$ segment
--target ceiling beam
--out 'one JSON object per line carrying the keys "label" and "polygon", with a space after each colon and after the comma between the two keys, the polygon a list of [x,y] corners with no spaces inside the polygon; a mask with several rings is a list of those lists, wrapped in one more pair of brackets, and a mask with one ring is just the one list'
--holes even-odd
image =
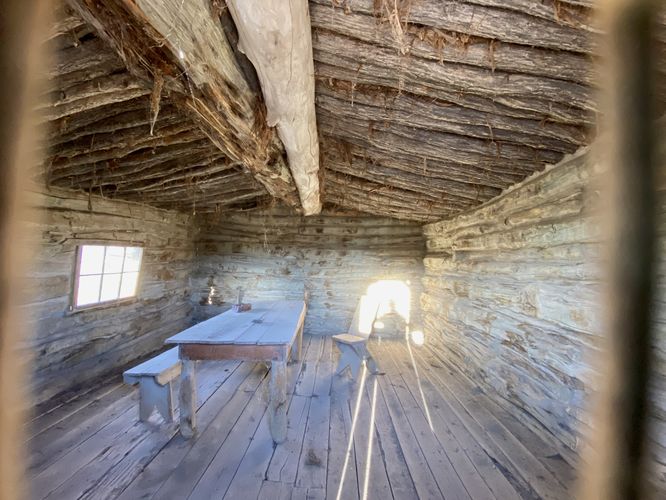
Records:
{"label": "ceiling beam", "polygon": [[221,149],[230,159],[243,165],[266,189],[272,196],[297,209],[301,206],[297,190],[290,172],[283,158],[283,148],[273,129],[267,127],[261,100],[251,90],[239,68],[218,18],[211,10],[211,3],[206,0],[117,0],[69,0],[70,5],[120,56],[131,74],[158,88],[162,85],[161,93],[166,93],[174,104],[195,122],[217,147]]}
{"label": "ceiling beam", "polygon": [[282,0],[226,0],[239,34],[239,49],[246,54],[256,69],[265,100],[268,114],[267,119],[269,126],[275,126],[287,152],[290,169],[299,192],[305,215],[318,214],[321,210],[319,183],[319,149],[314,100],[315,90],[310,17],[307,0],[291,0],[287,3]]}

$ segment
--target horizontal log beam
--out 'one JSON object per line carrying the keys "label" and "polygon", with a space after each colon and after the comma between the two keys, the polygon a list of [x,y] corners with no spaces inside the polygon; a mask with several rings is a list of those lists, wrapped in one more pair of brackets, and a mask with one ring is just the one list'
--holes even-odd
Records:
{"label": "horizontal log beam", "polygon": [[220,150],[210,144],[195,144],[192,148],[185,145],[178,150],[176,154],[171,154],[150,165],[142,163],[127,163],[121,160],[114,168],[104,168],[98,165],[95,169],[90,166],[68,170],[58,177],[65,179],[71,179],[76,178],[76,182],[87,185],[95,181],[98,185],[113,185],[120,189],[126,186],[145,181],[154,181],[175,173],[185,174],[191,168],[203,168],[223,162],[230,165]]}
{"label": "horizontal log beam", "polygon": [[150,197],[161,198],[165,201],[172,200],[176,200],[182,197],[186,198],[188,193],[204,193],[209,188],[215,188],[217,192],[232,193],[236,190],[251,189],[262,189],[252,177],[244,173],[233,170],[225,169],[221,175],[209,176],[203,175],[199,176],[194,174],[189,178],[184,181],[181,179],[165,183],[159,186],[155,186],[152,188],[128,191],[123,194],[134,193],[143,197]]}
{"label": "horizontal log beam", "polygon": [[[120,109],[113,109],[114,114],[109,116],[103,110],[99,110],[97,118],[94,113],[85,118],[82,113],[72,116],[60,123],[55,122],[49,123],[49,144],[55,152],[60,145],[70,145],[70,143],[87,141],[91,146],[97,143],[94,138],[104,134],[114,133],[137,127],[143,127],[143,133],[150,133],[151,120],[148,99],[142,98],[138,107],[136,102],[127,107],[127,112]],[[172,124],[189,122],[192,128],[197,126],[186,118],[184,119],[178,109],[168,103],[163,101],[160,106],[160,110],[155,124]],[[58,129],[61,123],[65,129]]]}
{"label": "horizontal log beam", "polygon": [[472,66],[427,60],[417,57],[404,56],[392,50],[345,37],[328,31],[319,30],[314,37],[314,60],[325,64],[351,68],[361,75],[370,73],[374,76],[404,82],[403,86],[407,91],[411,82],[424,85],[430,88],[488,97],[495,101],[510,107],[548,113],[563,113],[570,108],[578,108],[581,115],[595,111],[597,107],[593,91],[588,87],[579,84],[529,75],[496,72]]}
{"label": "horizontal log beam", "polygon": [[91,177],[97,178],[115,170],[129,174],[134,174],[152,167],[156,167],[168,161],[182,161],[201,152],[210,152],[216,150],[219,155],[224,154],[213,146],[208,139],[201,139],[194,142],[183,142],[173,145],[154,148],[144,148],[117,159],[113,158],[95,163],[81,162],[79,166],[74,166],[64,163],[59,166],[50,166],[50,177],[54,183],[62,178],[69,178],[81,173],[90,173]]}
{"label": "horizontal log beam", "polygon": [[458,200],[462,207],[468,205],[470,201],[475,202],[488,200],[501,193],[500,189],[479,184],[463,183],[452,179],[420,173],[414,173],[399,169],[393,168],[373,159],[355,156],[347,156],[344,151],[328,146],[324,154],[326,168],[341,173],[355,176],[378,183],[424,193],[428,197],[437,200],[443,195],[452,200]]}
{"label": "horizontal log beam", "polygon": [[140,202],[156,206],[170,209],[190,211],[195,213],[200,211],[213,212],[219,207],[229,206],[240,203],[247,203],[254,200],[261,200],[265,199],[266,193],[263,187],[254,188],[249,185],[247,186],[238,186],[232,189],[224,189],[220,190],[210,187],[204,190],[198,189],[194,186],[189,186],[188,190],[183,190],[179,192],[173,197],[168,197],[164,198],[160,196],[152,197],[140,194],[129,194],[124,196],[130,201]]}
{"label": "horizontal log beam", "polygon": [[[148,149],[154,149],[162,147],[194,143],[207,137],[198,129],[192,129],[189,123],[167,127],[160,136],[150,136],[147,132],[138,134],[127,133],[118,138],[118,142],[114,144],[111,139],[107,139],[103,147],[87,152],[79,150],[65,152],[74,156],[68,157],[55,156],[51,163],[53,169],[57,170],[82,165],[91,165],[102,162],[117,161],[136,151]],[[142,133],[143,127],[138,127]],[[129,129],[133,131],[137,129]]]}
{"label": "horizontal log beam", "polygon": [[96,37],[78,44],[59,51],[53,56],[53,61],[47,68],[46,76],[50,79],[49,88],[58,90],[65,89],[75,84],[113,73],[125,69],[124,62],[100,39]]}
{"label": "horizontal log beam", "polygon": [[505,144],[443,133],[433,134],[428,131],[368,120],[364,117],[331,113],[320,107],[319,121],[322,133],[344,139],[360,145],[365,144],[388,152],[393,151],[412,155],[416,158],[432,159],[474,166],[479,165],[491,168],[496,165],[514,168],[517,163],[524,168],[541,168],[544,163],[557,163],[561,158],[562,154]]}
{"label": "horizontal log beam", "polygon": [[403,219],[425,221],[439,220],[458,212],[457,208],[447,204],[445,199],[440,202],[434,202],[424,197],[419,193],[387,186],[347,175],[340,174],[334,171],[326,169],[325,178],[327,187],[326,194],[327,201],[337,205],[361,211]]}
{"label": "horizontal log beam", "polygon": [[520,166],[504,168],[462,165],[450,162],[422,159],[417,164],[414,157],[403,153],[393,152],[388,153],[374,148],[368,148],[356,145],[352,143],[327,136],[323,136],[322,143],[325,153],[335,148],[349,161],[349,157],[361,158],[368,162],[377,163],[394,170],[421,175],[427,178],[437,178],[449,180],[476,187],[480,185],[503,189],[521,180],[531,173],[532,169],[526,169]]}
{"label": "horizontal log beam", "polygon": [[552,0],[544,0],[537,2],[529,0],[463,0],[463,2],[473,5],[477,5],[509,10],[523,14],[554,22],[558,24],[568,26],[586,31],[592,34],[599,34],[599,29],[595,27],[595,15],[591,8],[591,3],[584,1],[577,1],[571,2]]}
{"label": "horizontal log beam", "polygon": [[504,115],[515,118],[535,120],[545,123],[554,123],[577,127],[581,126],[586,127],[594,125],[594,120],[591,114],[583,113],[578,110],[553,107],[549,108],[548,103],[542,103],[541,109],[534,110],[509,107],[495,100],[490,96],[479,96],[440,87],[435,88],[415,79],[405,79],[401,77],[401,73],[394,72],[390,74],[374,75],[372,70],[358,70],[358,66],[336,66],[319,62],[316,66],[317,77],[318,81],[334,81],[339,80],[351,82],[356,85],[383,87],[390,89],[396,92],[405,92],[425,98],[453,104],[474,110]]}
{"label": "horizontal log beam", "polygon": [[45,100],[37,109],[40,119],[44,121],[52,121],[85,111],[111,104],[123,102],[141,96],[149,95],[151,91],[145,83],[125,73],[100,77],[93,80],[77,84],[69,88],[57,92],[55,98],[51,100]]}
{"label": "horizontal log beam", "polygon": [[174,114],[170,114],[161,117],[154,125],[153,133],[151,135],[149,121],[136,124],[117,123],[116,125],[128,125],[124,128],[116,130],[91,130],[90,134],[84,136],[53,148],[53,156],[63,160],[76,158],[78,156],[109,151],[116,158],[120,158],[141,147],[153,147],[160,144],[160,141],[166,141],[170,137],[187,131],[191,137],[202,138],[206,136],[188,120],[183,121],[180,117]]}
{"label": "horizontal log beam", "polygon": [[[142,110],[147,117],[149,113],[149,103],[145,97],[141,96],[136,98],[125,101],[115,104],[104,105],[90,110],[85,110],[77,113],[71,116],[65,116],[49,122],[46,128],[45,137],[49,142],[54,141],[67,142],[66,138],[61,141],[58,140],[60,136],[66,137],[67,134],[72,134],[73,139],[85,134],[88,127],[99,122],[104,122],[108,120],[113,121],[123,113],[134,112]],[[79,134],[73,134],[78,130]]]}
{"label": "horizontal log beam", "polygon": [[[222,161],[202,165],[197,165],[189,164],[187,168],[183,169],[166,172],[161,177],[136,179],[122,185],[123,190],[131,190],[145,192],[143,193],[159,192],[165,187],[189,183],[196,183],[198,179],[205,179],[215,181],[216,184],[225,184],[240,178],[247,179],[253,179],[249,174],[238,172],[235,166]],[[262,185],[256,183],[257,189]]]}
{"label": "horizontal log beam", "polygon": [[[516,44],[582,53],[598,53],[598,45],[596,40],[583,30],[530,15],[506,9],[477,5],[450,0],[425,0],[418,2],[410,2],[402,8],[398,9],[397,13],[402,22],[417,24]],[[355,0],[352,6],[352,11],[381,16],[386,15],[386,6],[394,7],[391,2],[375,2],[375,0]],[[330,0],[312,0],[316,3],[330,6]],[[393,14],[392,8],[387,14]],[[376,10],[379,3],[380,11]]]}
{"label": "horizontal log beam", "polygon": [[[487,69],[538,76],[571,81],[587,85],[595,85],[597,76],[589,57],[585,55],[500,42],[495,39],[463,36],[459,33],[407,23],[403,28],[404,43],[408,54],[433,61],[472,65]],[[368,43],[395,50],[400,49],[389,23],[380,21],[377,17],[353,10],[349,12],[338,9],[331,9],[330,5],[311,3],[310,10],[313,28],[330,31]]]}
{"label": "horizontal log beam", "polygon": [[580,127],[546,124],[532,120],[513,119],[502,115],[479,112],[431,99],[427,99],[404,92],[400,94],[387,88],[355,86],[346,82],[337,82],[338,86],[327,85],[325,80],[318,87],[317,103],[324,109],[332,111],[341,108],[356,112],[371,120],[387,123],[394,123],[432,131],[433,133],[444,132],[480,139],[524,145],[533,148],[569,153],[575,151],[578,147],[587,143],[587,135]]}
{"label": "horizontal log beam", "polygon": [[[334,162],[329,160],[326,167],[330,171],[349,176],[352,176],[381,185],[393,188],[411,191],[420,190],[423,196],[424,201],[441,202],[444,198],[446,207],[460,212],[472,207],[481,202],[486,201],[492,197],[479,195],[475,201],[472,196],[474,192],[468,188],[465,192],[466,196],[464,197],[450,189],[429,188],[428,191],[424,191],[427,179],[414,179],[399,177],[394,179],[384,170],[377,172],[373,170],[372,166],[369,167],[361,164],[354,164],[351,166],[344,162]],[[479,191],[486,189],[480,186]]]}

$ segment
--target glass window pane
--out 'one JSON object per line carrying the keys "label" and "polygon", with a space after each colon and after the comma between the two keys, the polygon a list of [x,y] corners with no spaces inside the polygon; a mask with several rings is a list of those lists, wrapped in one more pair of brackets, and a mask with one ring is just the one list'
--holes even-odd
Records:
{"label": "glass window pane", "polygon": [[81,250],[80,275],[101,274],[104,260],[104,246],[84,245]]}
{"label": "glass window pane", "polygon": [[143,249],[139,247],[127,247],[126,250],[124,272],[132,272],[139,271],[141,263]]}
{"label": "glass window pane", "polygon": [[120,274],[106,274],[103,276],[102,285],[100,299],[102,302],[110,300],[114,300],[118,298],[121,276]]}
{"label": "glass window pane", "polygon": [[118,273],[122,272],[122,269],[125,247],[109,246],[106,249],[106,254],[104,264],[104,273]]}
{"label": "glass window pane", "polygon": [[78,284],[77,297],[76,306],[82,306],[99,302],[99,298],[101,275],[93,275],[91,276],[80,276]]}
{"label": "glass window pane", "polygon": [[124,273],[122,277],[122,281],[119,298],[124,298],[131,297],[136,295],[136,288],[138,280],[139,272],[132,272],[130,273]]}

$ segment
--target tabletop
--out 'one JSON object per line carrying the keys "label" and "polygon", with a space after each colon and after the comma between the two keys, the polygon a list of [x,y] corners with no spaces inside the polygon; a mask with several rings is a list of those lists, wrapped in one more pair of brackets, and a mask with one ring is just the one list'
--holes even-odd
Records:
{"label": "tabletop", "polygon": [[266,301],[252,302],[252,310],[238,313],[230,310],[191,327],[167,339],[164,343],[171,344],[213,344],[256,345],[282,345],[291,343],[295,336],[305,308],[304,301]]}

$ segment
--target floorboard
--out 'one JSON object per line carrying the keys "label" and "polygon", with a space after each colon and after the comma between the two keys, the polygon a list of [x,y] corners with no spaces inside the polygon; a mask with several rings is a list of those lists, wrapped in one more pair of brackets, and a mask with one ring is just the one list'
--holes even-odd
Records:
{"label": "floorboard", "polygon": [[407,345],[406,340],[371,340],[369,347],[378,361],[382,374],[375,375],[363,370],[357,381],[333,373],[339,353],[330,338],[304,337],[302,361],[288,364],[288,440],[274,446],[267,424],[267,368],[263,363],[201,362],[196,370],[199,395],[198,433],[191,441],[180,437],[177,423],[167,424],[155,413],[147,423],[138,421],[138,390],[112,381],[52,406],[50,411],[35,416],[29,425],[31,498],[83,499],[226,498],[297,500],[302,499],[456,499],[502,500],[516,498],[569,499],[574,471],[553,447],[488,400],[468,379],[445,366],[437,350]]}

